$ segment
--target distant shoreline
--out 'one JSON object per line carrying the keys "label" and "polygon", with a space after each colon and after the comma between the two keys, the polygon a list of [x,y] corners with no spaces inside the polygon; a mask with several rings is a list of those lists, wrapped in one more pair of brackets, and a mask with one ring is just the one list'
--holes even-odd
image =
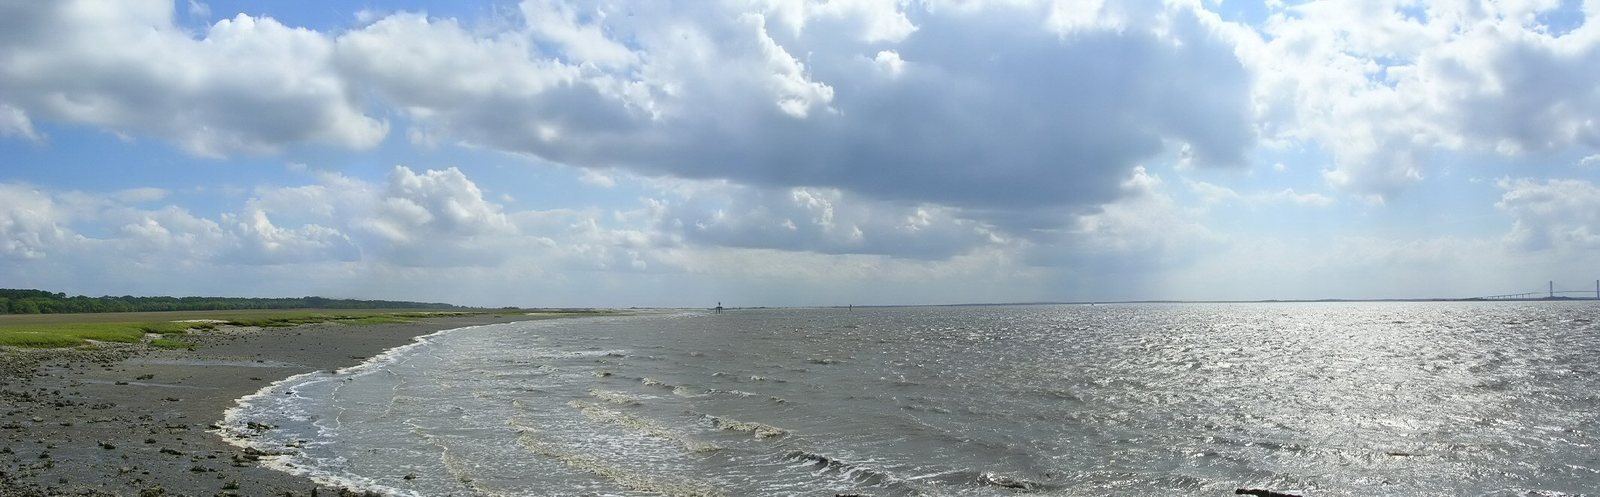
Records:
{"label": "distant shoreline", "polygon": [[[840,305],[818,306],[764,306],[724,307],[725,311],[771,309],[858,309],[936,307],[993,307],[1016,306],[1085,305],[1167,304],[1278,304],[1301,303],[1386,303],[1467,302],[1600,302],[1596,297],[1558,297],[1533,298],[1407,298],[1385,299],[1279,299],[1257,300],[1152,300],[1024,302],[973,303],[922,304]],[[629,309],[645,310],[686,309],[675,307],[630,307]],[[708,310],[711,308],[686,308],[693,310]]]}
{"label": "distant shoreline", "polygon": [[1255,300],[1149,300],[1103,301],[1039,302],[980,304],[944,304],[935,306],[957,307],[964,306],[1015,306],[1038,305],[1081,305],[1104,304],[1239,304],[1262,303],[1371,303],[1394,302],[1554,302],[1577,301],[1600,301],[1594,297],[1557,297],[1488,299],[1474,296],[1474,298],[1406,298],[1384,299],[1277,299]]}

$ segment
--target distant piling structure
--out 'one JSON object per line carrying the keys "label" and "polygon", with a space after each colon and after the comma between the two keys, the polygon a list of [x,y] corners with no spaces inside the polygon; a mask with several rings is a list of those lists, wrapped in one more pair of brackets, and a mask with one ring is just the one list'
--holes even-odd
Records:
{"label": "distant piling structure", "polygon": [[1564,299],[1593,300],[1600,301],[1600,280],[1596,280],[1594,290],[1582,290],[1570,289],[1558,290],[1554,289],[1554,280],[1548,280],[1545,292],[1531,291],[1519,293],[1513,293],[1475,297],[1466,300],[1560,300]]}

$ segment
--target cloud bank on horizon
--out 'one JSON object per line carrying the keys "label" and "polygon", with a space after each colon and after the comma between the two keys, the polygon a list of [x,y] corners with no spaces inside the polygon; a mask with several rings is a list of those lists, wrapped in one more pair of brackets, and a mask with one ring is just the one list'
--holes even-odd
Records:
{"label": "cloud bank on horizon", "polygon": [[325,295],[440,300],[487,305],[698,305],[717,300],[756,305],[1084,300],[1462,296],[1529,290],[1554,277],[1585,288],[1600,271],[1600,22],[1600,1],[1320,1],[1242,5],[1191,1],[528,1],[336,11],[323,4],[140,0],[39,2],[0,0],[0,279],[8,285],[93,294]]}

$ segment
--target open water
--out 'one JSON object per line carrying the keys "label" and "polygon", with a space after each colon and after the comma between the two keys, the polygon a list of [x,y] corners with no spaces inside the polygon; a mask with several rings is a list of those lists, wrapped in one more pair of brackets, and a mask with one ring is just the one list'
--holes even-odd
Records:
{"label": "open water", "polygon": [[222,431],[242,444],[289,455],[267,459],[278,469],[395,495],[1166,495],[1221,496],[1246,487],[1315,496],[1420,495],[1515,496],[1580,495],[1600,488],[1600,305],[1570,303],[1369,303],[958,307],[744,310],[569,319],[484,326],[442,332],[347,370],[296,375],[245,399],[228,414]]}

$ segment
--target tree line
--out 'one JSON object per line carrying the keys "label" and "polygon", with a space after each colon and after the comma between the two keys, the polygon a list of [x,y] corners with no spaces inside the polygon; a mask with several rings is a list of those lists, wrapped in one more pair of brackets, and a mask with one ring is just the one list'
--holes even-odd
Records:
{"label": "tree line", "polygon": [[295,298],[181,297],[158,296],[152,297],[118,296],[91,297],[80,295],[70,297],[63,293],[29,289],[0,289],[0,314],[29,314],[219,310],[274,309],[449,309],[458,307],[450,304],[401,301],[343,299],[334,299],[311,296]]}

